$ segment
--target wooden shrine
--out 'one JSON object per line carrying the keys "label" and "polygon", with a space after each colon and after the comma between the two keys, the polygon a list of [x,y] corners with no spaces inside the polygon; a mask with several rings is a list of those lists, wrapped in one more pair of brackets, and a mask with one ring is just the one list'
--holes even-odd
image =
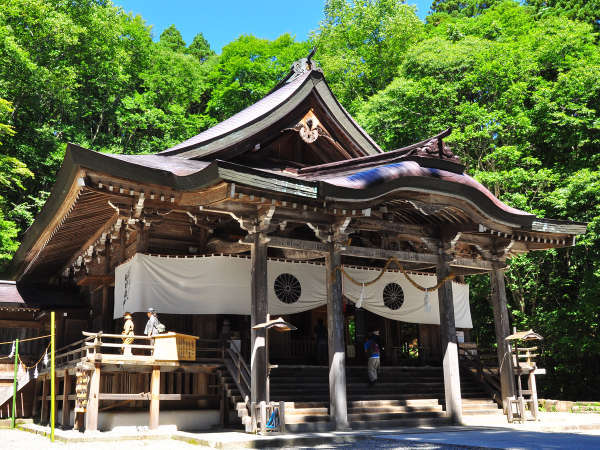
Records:
{"label": "wooden shrine", "polygon": [[[310,58],[295,62],[289,73],[266,97],[218,125],[160,153],[147,155],[104,154],[72,144],[67,147],[64,161],[48,201],[27,233],[12,263],[12,275],[20,285],[51,285],[59,288],[78,287],[90,314],[84,330],[120,332],[118,322],[113,320],[115,269],[137,253],[176,256],[223,254],[251,257],[250,320],[240,319],[237,331],[249,341],[249,380],[245,376],[243,359],[237,349],[232,367],[238,367],[241,390],[247,380],[250,403],[259,404],[267,398],[267,356],[265,330],[254,326],[267,321],[267,259],[323,262],[327,275],[326,319],[329,359],[329,411],[332,427],[343,430],[349,426],[346,392],[346,350],[341,265],[358,265],[380,270],[392,257],[407,270],[437,275],[440,319],[439,336],[447,418],[459,424],[462,416],[460,380],[452,279],[486,272],[490,276],[502,400],[515,395],[513,359],[506,338],[510,333],[504,276],[507,258],[531,251],[570,247],[586,229],[586,224],[541,218],[506,205],[465,172],[464,166],[445,141],[451,129],[400,149],[384,152],[336,100],[321,71]],[[188,329],[169,328],[205,338],[217,338],[223,318],[208,315],[192,323],[190,318],[174,318]],[[157,339],[155,345],[174,344],[171,337]],[[141,314],[135,327],[144,327]]]}

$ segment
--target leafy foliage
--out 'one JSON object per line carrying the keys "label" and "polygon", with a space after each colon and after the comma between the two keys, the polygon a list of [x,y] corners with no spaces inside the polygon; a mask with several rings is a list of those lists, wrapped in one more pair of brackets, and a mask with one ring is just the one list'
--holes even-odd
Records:
{"label": "leafy foliage", "polygon": [[[165,30],[156,42],[142,17],[129,15],[106,0],[4,0],[0,15],[0,172],[0,270],[17,248],[18,241],[47,197],[69,141],[100,151],[123,153],[157,152],[192,136],[262,98],[287,72],[292,62],[317,47],[316,57],[338,99],[387,150],[419,141],[452,125],[454,131],[448,140],[474,176],[508,204],[545,217],[589,222],[588,231],[572,248],[533,253],[513,258],[505,277],[513,326],[532,328],[545,336],[542,364],[550,371],[541,384],[545,396],[579,399],[597,397],[600,371],[600,188],[600,55],[597,1],[533,0],[522,2],[507,0],[435,0],[425,24],[418,19],[413,8],[398,0],[327,0],[321,24],[306,43],[285,35],[271,41],[243,34],[216,55],[200,32],[188,47],[174,25]],[[495,345],[487,276],[470,277],[475,336],[482,347]]]}

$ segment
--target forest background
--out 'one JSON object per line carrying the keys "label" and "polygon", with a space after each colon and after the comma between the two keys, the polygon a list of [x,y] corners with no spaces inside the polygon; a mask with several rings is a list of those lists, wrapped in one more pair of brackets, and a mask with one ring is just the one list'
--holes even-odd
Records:
{"label": "forest background", "polygon": [[[291,63],[317,46],[316,58],[337,98],[386,151],[421,140],[452,126],[449,142],[473,175],[507,204],[545,217],[589,222],[588,231],[573,248],[538,252],[512,258],[506,277],[511,323],[519,329],[532,328],[545,337],[541,364],[549,373],[540,382],[543,397],[579,400],[600,400],[600,45],[600,0],[435,0],[425,22],[418,19],[413,8],[398,0],[326,1],[323,21],[304,43],[287,34],[271,41],[244,34],[215,54],[200,31],[188,46],[174,26],[165,30],[156,41],[142,17],[130,15],[106,0],[0,0],[0,273],[9,262],[21,238],[47,198],[69,141],[102,152],[136,154],[160,151],[206,129],[260,99],[288,72]],[[495,345],[488,276],[470,277],[474,335],[482,348]]]}

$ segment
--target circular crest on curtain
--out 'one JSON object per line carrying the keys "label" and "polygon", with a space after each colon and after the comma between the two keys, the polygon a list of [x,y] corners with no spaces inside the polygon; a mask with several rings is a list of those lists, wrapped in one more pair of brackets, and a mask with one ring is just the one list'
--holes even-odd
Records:
{"label": "circular crest on curtain", "polygon": [[281,302],[289,304],[297,302],[301,295],[301,287],[300,283],[296,277],[288,273],[282,273],[274,280],[274,290],[277,297]]}
{"label": "circular crest on curtain", "polygon": [[404,302],[404,293],[402,288],[399,284],[391,282],[386,285],[383,291],[383,299],[385,306],[392,310],[396,310],[400,309]]}

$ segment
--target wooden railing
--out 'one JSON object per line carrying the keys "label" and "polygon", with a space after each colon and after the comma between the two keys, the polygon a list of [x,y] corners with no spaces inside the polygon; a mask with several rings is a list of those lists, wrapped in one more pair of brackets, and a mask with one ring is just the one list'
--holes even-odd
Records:
{"label": "wooden railing", "polygon": [[246,405],[249,405],[251,387],[251,372],[241,353],[234,346],[229,345],[225,351],[224,363],[232,376],[235,383]]}
{"label": "wooden railing", "polygon": [[56,351],[55,360],[56,367],[60,367],[68,365],[70,363],[76,363],[87,357],[87,349],[84,344],[89,341],[93,340],[93,337],[86,337],[82,339],[60,348]]}
{"label": "wooden railing", "polygon": [[502,406],[501,388],[498,373],[493,371],[491,368],[486,366],[482,361],[483,359],[479,353],[476,343],[463,343],[459,345],[459,358],[461,362],[480,383],[498,405]]}
{"label": "wooden railing", "polygon": [[[109,354],[121,353],[126,348],[141,350],[143,351],[144,355],[135,355],[138,356],[150,356],[154,347],[153,342],[153,338],[148,336],[136,335],[106,334],[102,332],[94,333],[84,331],[81,333],[92,341],[87,340],[84,342],[84,346],[87,350],[87,355],[89,359],[93,359],[96,354],[104,353]],[[142,340],[150,342],[149,344],[125,344],[122,340],[126,338],[137,340]],[[122,342],[104,342],[103,339],[118,340]],[[116,351],[102,351],[102,349],[119,349]]]}

